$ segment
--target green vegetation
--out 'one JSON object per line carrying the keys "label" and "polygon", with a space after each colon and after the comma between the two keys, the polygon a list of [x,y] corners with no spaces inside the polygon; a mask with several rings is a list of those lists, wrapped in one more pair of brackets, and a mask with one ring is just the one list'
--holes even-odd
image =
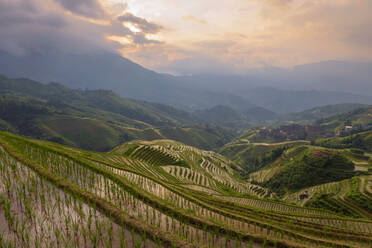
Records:
{"label": "green vegetation", "polygon": [[340,202],[335,199],[335,194],[331,193],[330,194],[326,194],[314,195],[311,200],[309,200],[306,204],[307,207],[311,207],[330,210],[336,213],[356,218],[361,217],[359,214],[348,207],[342,204],[340,204]]}
{"label": "green vegetation", "polygon": [[219,151],[223,155],[230,159],[243,168],[244,172],[244,177],[248,178],[250,173],[254,172],[266,167],[275,161],[282,156],[283,152],[293,147],[304,145],[310,143],[307,141],[291,141],[275,143],[251,143],[246,139],[238,138],[233,141],[223,146]]}
{"label": "green vegetation", "polygon": [[[345,197],[349,201],[356,202],[356,208],[365,208],[363,217],[346,213],[308,208],[286,203],[276,198],[264,188],[248,183],[241,179],[236,171],[241,169],[237,164],[214,152],[201,150],[172,140],[140,141],[132,141],[122,145],[107,153],[101,153],[81,150],[45,141],[27,139],[7,133],[0,133],[0,198],[1,244],[10,247],[28,246],[33,247],[37,243],[43,246],[77,247],[81,246],[94,247],[231,247],[341,247],[345,246],[358,247],[368,247],[371,242],[372,222],[366,217],[369,210],[365,207],[363,198],[369,188],[364,181],[357,185],[352,186],[351,194]],[[298,155],[306,151],[300,146],[284,151],[283,155]],[[332,159],[332,166],[337,167],[341,162],[336,153]],[[265,192],[266,199],[258,192]],[[365,189],[357,197],[360,188]]]}
{"label": "green vegetation", "polygon": [[[333,131],[340,134],[341,136],[345,136],[363,131],[370,130],[372,127],[372,106],[365,106],[343,114],[335,115],[325,118],[321,118],[317,120],[317,124],[328,130]],[[350,131],[345,130],[345,126],[351,126],[354,128]]]}
{"label": "green vegetation", "polygon": [[[319,126],[303,126],[296,124],[277,127],[254,127],[243,132],[234,141],[234,132],[215,126],[198,123],[193,115],[167,106],[120,98],[109,91],[72,90],[55,83],[45,85],[25,79],[14,80],[0,77],[0,129],[14,133],[0,132],[0,247],[229,247],[369,247],[372,242],[372,135],[369,129],[370,108],[364,108],[334,117],[328,117],[328,113],[353,106],[326,107],[323,111],[326,117],[318,121]],[[209,123],[226,125],[238,129],[248,123],[246,116],[234,123],[228,121],[242,118],[228,108],[220,106],[198,114],[211,117]],[[359,128],[340,133],[340,137],[324,138],[329,136],[324,132],[342,130],[346,124]],[[37,139],[18,136],[20,134]]]}
{"label": "green vegetation", "polygon": [[366,131],[368,132],[364,132],[344,137],[326,138],[318,139],[313,143],[316,145],[332,148],[355,148],[362,149],[368,151],[372,151],[372,131]]}
{"label": "green vegetation", "polygon": [[[332,212],[336,214],[357,218],[370,218],[371,209],[369,209],[371,196],[371,185],[369,173],[372,169],[371,154],[367,153],[371,149],[367,142],[370,132],[364,132],[344,137],[319,139],[311,143],[317,146],[311,146],[309,141],[288,141],[276,143],[253,143],[245,138],[239,138],[225,145],[219,152],[231,159],[243,169],[242,175],[253,185],[257,187],[248,194],[261,197],[284,200],[285,202]],[[242,204],[257,205],[256,200],[249,200],[242,198],[231,198],[225,198]],[[260,191],[268,193],[259,194]],[[251,129],[251,134],[256,133]],[[259,163],[259,168],[255,167]]]}
{"label": "green vegetation", "polygon": [[294,121],[299,122],[303,124],[307,123],[311,123],[317,120],[319,121],[320,120],[332,117],[339,115],[342,115],[346,113],[351,112],[355,110],[367,107],[367,105],[350,103],[347,103],[343,104],[337,104],[318,107],[296,113],[293,113],[281,116],[281,118],[286,120],[289,121]]}
{"label": "green vegetation", "polygon": [[215,149],[230,141],[234,136],[233,132],[216,127],[198,124],[193,116],[187,112],[175,109],[164,105],[121,98],[110,91],[98,90],[75,90],[67,88],[59,84],[53,83],[46,85],[25,79],[10,79],[0,76],[0,130],[7,131],[31,137],[57,142],[63,144],[96,151],[107,151],[122,143],[136,139],[150,140],[159,139],[174,139],[190,145],[206,149]]}
{"label": "green vegetation", "polygon": [[292,158],[287,162],[282,164],[280,170],[262,186],[267,187],[280,194],[283,194],[287,191],[294,191],[315,185],[322,184],[329,182],[338,181],[348,178],[350,178],[355,175],[354,170],[354,164],[343,155],[334,151],[330,150],[308,148],[301,153]]}

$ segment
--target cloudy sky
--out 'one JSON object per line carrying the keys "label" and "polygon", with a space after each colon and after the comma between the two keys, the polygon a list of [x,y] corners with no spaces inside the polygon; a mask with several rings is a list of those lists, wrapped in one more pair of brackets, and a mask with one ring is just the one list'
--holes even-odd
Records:
{"label": "cloudy sky", "polygon": [[233,73],[243,73],[251,68],[271,66],[290,67],[295,65],[326,60],[371,61],[372,57],[372,0],[197,0],[15,0],[0,0],[0,49],[19,54],[32,51],[44,53],[56,49],[68,52],[92,52],[102,49],[119,52],[124,56],[146,67],[157,71],[178,74],[215,73],[222,71]]}

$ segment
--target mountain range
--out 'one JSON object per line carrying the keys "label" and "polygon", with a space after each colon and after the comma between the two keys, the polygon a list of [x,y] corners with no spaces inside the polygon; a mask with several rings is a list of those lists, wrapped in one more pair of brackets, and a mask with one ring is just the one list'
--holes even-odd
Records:
{"label": "mountain range", "polygon": [[[176,76],[157,73],[147,69],[117,54],[102,51],[88,54],[68,53],[59,51],[39,52],[30,52],[20,55],[16,55],[2,51],[0,55],[0,73],[12,77],[22,77],[29,78],[46,83],[51,82],[58,82],[72,88],[91,89],[102,89],[111,90],[123,97],[161,103],[188,110],[200,110],[212,108],[219,105],[227,106],[241,113],[258,106],[277,113],[286,113],[300,111],[319,106],[342,103],[351,103],[372,104],[372,93],[369,73],[372,67],[370,63],[350,64],[351,68],[345,71],[344,67],[348,63],[332,62],[326,62],[318,64],[298,67],[292,70],[276,69],[257,70],[242,76],[195,75],[191,76]],[[347,73],[348,77],[338,80],[341,76],[335,72]],[[313,67],[318,69],[311,73]],[[310,82],[313,88],[309,88]],[[353,93],[345,93],[346,90]]]}

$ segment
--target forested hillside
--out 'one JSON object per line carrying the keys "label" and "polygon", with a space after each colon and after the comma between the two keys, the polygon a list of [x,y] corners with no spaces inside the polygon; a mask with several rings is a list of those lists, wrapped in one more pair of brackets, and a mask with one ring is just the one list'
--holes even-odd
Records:
{"label": "forested hillside", "polygon": [[26,79],[9,79],[5,77],[0,77],[0,129],[28,136],[49,140],[82,148],[101,151],[108,150],[126,141],[137,139],[144,139],[148,140],[170,138],[181,141],[194,146],[208,149],[212,149],[221,146],[231,140],[233,133],[217,127],[200,125],[197,118],[187,112],[164,105],[122,98],[110,91],[102,90],[76,90],[67,88],[57,83],[43,84]]}

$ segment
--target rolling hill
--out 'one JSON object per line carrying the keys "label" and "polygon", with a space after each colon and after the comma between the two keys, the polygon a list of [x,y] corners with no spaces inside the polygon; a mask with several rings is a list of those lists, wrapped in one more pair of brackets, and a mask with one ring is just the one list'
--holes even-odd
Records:
{"label": "rolling hill", "polygon": [[240,129],[240,128],[244,129],[251,125],[252,122],[246,116],[230,107],[226,106],[220,105],[204,110],[198,110],[194,112],[194,115],[205,122],[210,124],[215,125],[221,126],[229,128]]}
{"label": "rolling hill", "polygon": [[319,107],[329,105],[349,103],[372,104],[372,97],[370,96],[356,95],[348,93],[331,91],[309,90],[291,90],[279,89],[268,87],[262,88],[262,87],[247,91],[245,97],[255,104],[272,111],[283,114],[295,112],[299,112],[316,107]]}
{"label": "rolling hill", "polygon": [[372,106],[364,106],[366,107],[359,108],[352,111],[333,116],[326,118],[318,120],[318,124],[325,128],[338,132],[339,131],[341,135],[347,135],[350,133],[345,131],[345,126],[350,126],[354,127],[349,131],[356,132],[360,132],[364,130],[369,130],[372,126]]}
{"label": "rolling hill", "polygon": [[189,113],[165,105],[122,98],[110,91],[100,90],[82,90],[70,89],[57,83],[43,84],[27,79],[11,79],[4,77],[0,77],[0,125],[1,129],[32,137],[40,138],[87,149],[103,151],[108,150],[126,141],[137,139],[153,140],[154,139],[171,138],[188,144],[207,149],[212,149],[218,147],[231,140],[233,133],[216,127],[200,125],[197,119]]}
{"label": "rolling hill", "polygon": [[284,120],[297,122],[304,123],[310,123],[320,119],[325,119],[339,115],[341,115],[364,107],[368,107],[368,106],[361,104],[350,103],[352,104],[343,103],[345,104],[338,104],[330,105],[319,107],[317,107],[299,112],[283,115],[279,118]]}

